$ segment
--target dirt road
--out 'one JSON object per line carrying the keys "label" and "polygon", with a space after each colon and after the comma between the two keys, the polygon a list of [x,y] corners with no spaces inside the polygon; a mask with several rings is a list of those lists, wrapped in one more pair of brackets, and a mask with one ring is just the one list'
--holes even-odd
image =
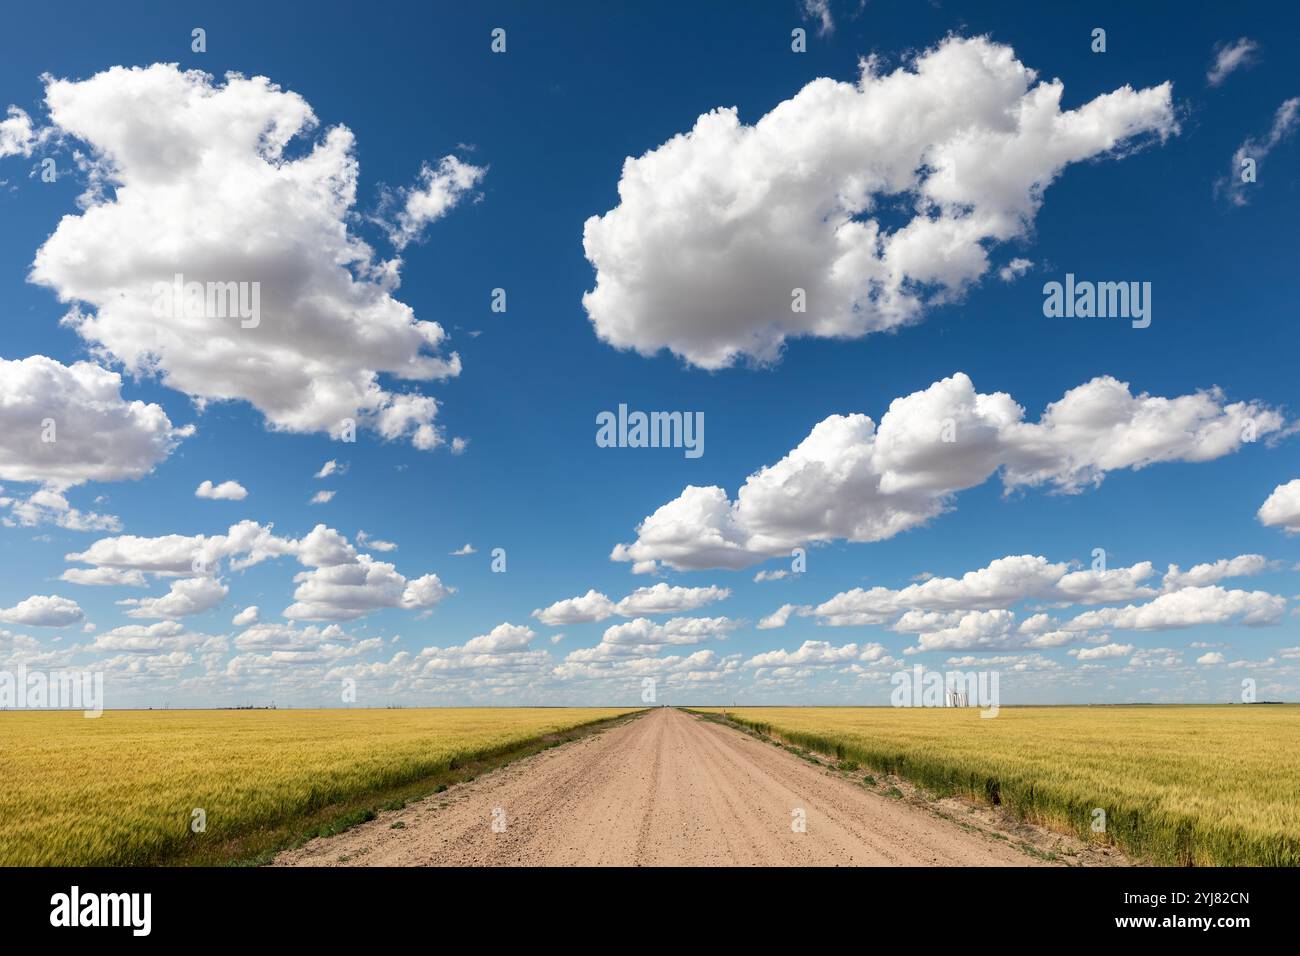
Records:
{"label": "dirt road", "polygon": [[277,865],[1027,865],[1036,861],[1012,846],[969,831],[916,807],[888,798],[733,729],[672,709],[659,708],[636,720],[533,756],[331,838],[318,839],[276,858]]}

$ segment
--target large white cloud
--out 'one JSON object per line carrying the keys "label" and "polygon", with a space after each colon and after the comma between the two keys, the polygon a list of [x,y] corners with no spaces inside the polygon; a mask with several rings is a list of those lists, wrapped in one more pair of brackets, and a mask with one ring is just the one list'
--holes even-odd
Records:
{"label": "large white cloud", "polygon": [[740,568],[810,543],[842,539],[859,542],[880,541],[925,523],[949,508],[956,492],[981,484],[1000,471],[1005,488],[1043,485],[1069,494],[1100,483],[1108,472],[1170,461],[1207,461],[1236,451],[1250,435],[1261,437],[1278,432],[1286,424],[1280,413],[1256,403],[1228,402],[1217,388],[1171,398],[1132,393],[1128,385],[1109,377],[1096,377],[1048,405],[1037,422],[1024,421],[1025,410],[1005,393],[978,393],[968,375],[959,373],[891,403],[878,426],[865,414],[833,415],[823,420],[784,459],[749,476],[733,502],[723,488],[690,486],[641,522],[635,542],[614,547],[613,560],[664,563],[679,569]]}
{"label": "large white cloud", "polygon": [[[66,215],[37,254],[30,275],[72,306],[65,321],[94,348],[134,373],[157,373],[165,383],[201,401],[243,400],[255,405],[274,429],[342,435],[346,418],[371,425],[385,438],[405,437],[421,449],[441,444],[434,398],[381,385],[380,374],[409,382],[437,380],[459,373],[459,357],[440,353],[446,336],[439,323],[417,319],[411,308],[393,297],[400,261],[377,262],[371,247],[350,233],[358,174],[353,135],[342,125],[315,136],[317,120],[305,99],[262,78],[230,74],[223,85],[204,73],[158,64],[145,68],[114,67],[83,81],[47,79],[46,102],[53,129],[89,147],[92,186],[81,215]],[[223,283],[259,283],[260,315],[256,325],[183,309],[159,310],[157,287],[180,274],[186,282]]]}
{"label": "large white cloud", "polygon": [[[741,123],[736,109],[719,108],[700,116],[691,130],[624,164],[619,185],[619,206],[585,223],[584,248],[596,272],[596,286],[582,300],[599,337],[612,345],[649,355],[666,348],[697,366],[719,369],[743,357],[773,361],[789,336],[856,337],[918,321],[929,303],[953,299],[989,270],[989,246],[1026,236],[1048,186],[1071,163],[1130,150],[1138,139],[1177,132],[1169,83],[1138,91],[1126,86],[1063,112],[1061,81],[1040,82],[1009,47],[981,38],[950,38],[891,73],[882,75],[874,58],[864,61],[858,84],[818,78],[750,126]],[[792,308],[794,289],[805,290],[806,311]],[[895,229],[886,222],[900,213],[909,221]]]}
{"label": "large white cloud", "polygon": [[59,490],[89,481],[111,481],[141,478],[167,457],[181,437],[191,434],[192,428],[175,428],[160,405],[122,399],[120,375],[85,361],[66,366],[46,356],[36,355],[20,360],[0,360],[0,479],[40,483]]}

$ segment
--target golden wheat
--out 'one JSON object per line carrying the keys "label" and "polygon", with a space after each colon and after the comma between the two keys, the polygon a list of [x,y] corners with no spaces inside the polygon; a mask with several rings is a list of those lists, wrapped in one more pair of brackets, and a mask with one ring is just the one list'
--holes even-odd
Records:
{"label": "golden wheat", "polygon": [[[459,764],[505,755],[537,739],[621,714],[627,710],[586,708],[216,711],[107,711],[97,719],[87,719],[79,712],[3,712],[0,722],[0,865],[70,865],[155,863],[203,855],[203,845],[220,846],[251,832],[273,828],[368,794],[377,794],[446,772]],[[206,829],[196,834],[191,827],[195,809],[204,812]]]}
{"label": "golden wheat", "polygon": [[[1222,706],[1004,707],[995,719],[982,719],[974,708],[738,708],[726,712],[737,721],[804,747],[902,776],[942,794],[960,793],[1002,805],[1021,818],[1072,831],[1084,839],[1105,840],[1152,862],[1200,865],[1300,865],[1300,707],[1288,705]],[[1105,831],[1095,832],[1096,809],[1104,810]]]}

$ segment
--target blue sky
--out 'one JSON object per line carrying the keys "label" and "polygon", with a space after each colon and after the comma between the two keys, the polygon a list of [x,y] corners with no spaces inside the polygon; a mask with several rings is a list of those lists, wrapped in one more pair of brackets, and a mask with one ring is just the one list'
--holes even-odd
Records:
{"label": "blue sky", "polygon": [[[249,4],[133,13],[17,9],[0,59],[0,107],[13,103],[31,122],[31,136],[0,159],[0,285],[9,315],[0,358],[92,362],[122,374],[121,400],[158,405],[175,428],[172,448],[123,467],[140,475],[82,481],[41,473],[31,431],[45,399],[9,369],[18,406],[0,466],[9,526],[0,527],[0,652],[11,666],[103,668],[112,706],[282,702],[336,706],[341,681],[357,680],[359,703],[634,703],[653,676],[662,700],[753,703],[886,703],[890,673],[913,666],[1001,670],[1004,703],[1235,700],[1250,677],[1263,697],[1295,699],[1300,691],[1295,616],[1299,491],[1277,497],[1267,525],[1257,513],[1274,492],[1300,476],[1295,437],[1295,227],[1300,206],[1293,120],[1278,111],[1300,91],[1283,38],[1297,15],[1247,7],[1202,11],[1128,10],[1124,4],[1046,12],[1036,6],[830,3],[828,31],[796,2],[609,8],[605,5],[371,5],[362,19],[342,4],[308,16]],[[312,425],[271,427],[256,398],[209,401],[123,364],[123,342],[153,334],[137,313],[113,319],[112,345],[60,318],[111,313],[102,300],[115,281],[169,278],[145,217],[110,220],[59,238],[61,218],[91,215],[77,202],[98,177],[111,185],[88,203],[113,207],[114,175],[138,176],[151,188],[186,171],[185,136],[203,145],[222,132],[133,105],[124,85],[77,86],[114,66],[200,69],[213,77],[191,88],[215,96],[231,70],[297,94],[320,120],[285,149],[292,163],[344,125],[355,136],[356,200],[338,221],[372,248],[374,262],[401,256],[400,285],[390,295],[447,338],[434,351],[460,355],[460,373],[440,380],[374,379],[389,395],[423,394],[439,405],[388,441],[364,424],[354,444]],[[949,43],[983,43],[1038,73],[1036,83],[1060,78],[1062,111],[1077,110],[1128,85],[1134,97],[1169,84],[1166,104],[1152,93],[1113,145],[1050,168],[1040,195],[1013,193],[996,173],[1034,166],[1048,149],[1029,137],[1010,158],[975,151],[970,188],[997,213],[1033,207],[1012,236],[966,244],[987,254],[987,265],[953,283],[937,266],[903,323],[883,331],[845,331],[879,308],[827,282],[812,312],[845,293],[848,312],[824,317],[836,336],[787,334],[765,355],[731,355],[719,364],[688,343],[704,329],[735,337],[736,349],[783,319],[750,309],[771,263],[823,251],[820,223],[800,203],[835,202],[905,131],[867,130],[878,151],[855,151],[841,116],[796,109],[792,130],[721,157],[685,150],[678,166],[644,167],[650,193],[584,250],[584,222],[618,208],[625,157],[640,157],[734,105],[743,125],[825,77],[851,87],[873,53],[878,79]],[[828,416],[863,413],[879,426],[891,403],[961,373],[982,394],[1007,393],[1028,423],[1072,389],[1111,375],[1138,397],[1203,396],[1204,435],[1137,398],[1137,415],[1086,448],[1060,428],[1039,481],[1005,481],[1028,453],[1012,427],[985,480],[944,484],[897,533],[846,541],[834,515],[866,505],[858,491],[810,471],[771,506],[781,530],[736,558],[710,560],[699,542],[707,528],[688,527],[670,549],[646,540],[640,559],[656,562],[635,575],[614,546],[638,542],[638,525],[691,486],[723,488],[725,501],[758,469],[778,464]],[[451,593],[364,612],[284,616],[310,566],[287,546],[242,571],[226,555],[210,570],[223,591],[214,608],[131,617],[118,601],[161,596],[188,575],[149,572],[160,545],[136,542],[141,586],[94,586],[61,578],[98,539],[223,535],[237,521],[271,525],[277,541],[298,542],[319,523],[409,582],[433,575]],[[852,589],[903,589],[921,575],[958,579],[1010,555],[1086,569],[1104,548],[1108,568],[1154,567],[1115,600],[1066,601],[1050,590],[887,599],[888,619],[835,621],[823,604]],[[188,263],[221,251],[258,273],[251,234],[279,237],[280,220],[202,198],[190,209],[153,199],[145,213],[166,219],[171,249]],[[1069,273],[1098,281],[1150,282],[1153,323],[1044,317],[1042,286]],[[705,451],[596,447],[594,416],[619,406],[704,413]],[[484,170],[399,250],[391,229],[426,165],[441,159]],[[673,592],[664,612],[549,625],[533,612],[594,590],[616,602],[641,587],[729,589],[728,597]],[[49,509],[24,520],[20,504],[44,489],[116,526],[76,531]],[[851,212],[892,232],[916,215],[914,189]],[[763,182],[762,210],[724,217],[708,203],[740,182]],[[899,116],[926,116],[907,89],[841,98],[872,123],[877,99],[899,96]],[[979,90],[953,72],[951,91],[971,91],[943,136],[980,126]],[[672,618],[723,618],[706,639],[669,643]],[[1217,187],[1241,148],[1258,157],[1258,182]],[[789,204],[810,239],[764,231],[766,211]],[[130,170],[103,161],[120,132],[112,116],[132,116]],[[1167,570],[1259,555],[1193,582],[1164,581]],[[42,77],[71,82],[64,120],[52,114]],[[807,571],[755,582],[756,571],[789,568],[792,543],[807,549]],[[297,367],[291,348],[279,348],[254,392]],[[1110,608],[1109,618],[1034,644],[1035,634]],[[240,483],[242,500],[194,496],[201,481]],[[1245,417],[1264,424],[1259,440],[1218,445]],[[949,617],[918,632],[897,629],[905,609]],[[598,282],[622,287],[595,316],[583,300]],[[646,643],[631,644],[606,629],[646,618]],[[174,369],[208,346],[191,334],[172,348]],[[68,466],[94,471],[114,450],[94,448]],[[76,602],[67,624],[35,595]],[[1218,53],[1236,48],[1235,67],[1211,84]],[[50,243],[48,281],[31,281],[38,251]],[[432,449],[414,447],[422,420],[442,434]],[[790,172],[844,152],[806,181]],[[791,29],[807,30],[807,53],[792,53]],[[358,532],[398,545],[387,552],[357,541]],[[1091,52],[1091,30],[1106,28],[1107,51]],[[1036,613],[1058,623],[1038,631],[1021,626]],[[494,55],[491,30],[506,29],[507,51]],[[505,573],[491,571],[491,549],[506,549]],[[207,51],[191,52],[191,29],[203,27]],[[918,480],[910,457],[890,481]],[[490,311],[492,289],[505,289],[507,310]],[[346,468],[330,478],[313,477],[328,459]],[[757,627],[791,604],[784,627]],[[231,619],[259,607],[259,629]]]}

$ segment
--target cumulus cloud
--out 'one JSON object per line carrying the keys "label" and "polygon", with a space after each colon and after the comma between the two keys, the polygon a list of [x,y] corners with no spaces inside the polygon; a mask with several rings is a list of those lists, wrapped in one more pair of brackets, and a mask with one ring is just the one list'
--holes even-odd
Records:
{"label": "cumulus cloud", "polygon": [[1117,608],[1105,608],[1084,612],[1065,624],[1066,628],[1072,630],[1117,629],[1140,630],[1167,630],[1210,624],[1241,624],[1249,626],[1278,624],[1286,609],[1286,598],[1263,591],[1230,590],[1215,586],[1189,587],[1161,595],[1148,603]]}
{"label": "cumulus cloud", "polygon": [[729,589],[713,586],[689,588],[660,583],[653,586],[638,588],[616,603],[604,594],[591,589],[584,595],[559,601],[545,608],[534,610],[532,615],[543,623],[553,626],[601,621],[615,615],[630,617],[688,612],[708,604],[726,599],[731,593]]}
{"label": "cumulus cloud", "polygon": [[1220,86],[1230,74],[1239,69],[1250,65],[1254,60],[1258,45],[1251,39],[1244,37],[1230,43],[1216,45],[1214,61],[1206,74],[1207,84],[1212,87]]}
{"label": "cumulus cloud", "polygon": [[329,477],[337,473],[341,473],[342,469],[336,460],[332,459],[325,462],[319,470],[314,474],[314,478],[321,479]]}
{"label": "cumulus cloud", "polygon": [[467,556],[476,553],[476,549],[468,542],[460,548],[450,553],[453,556]]}
{"label": "cumulus cloud", "polygon": [[399,548],[396,543],[373,537],[363,530],[358,530],[356,537],[357,545],[368,550],[372,550],[382,552],[390,552]]}
{"label": "cumulus cloud", "polygon": [[544,651],[532,650],[530,646],[536,635],[528,626],[502,623],[485,634],[474,637],[459,646],[445,647],[426,647],[404,664],[409,674],[419,677],[439,677],[458,672],[529,672],[540,675],[550,663],[550,656]]}
{"label": "cumulus cloud", "polygon": [[444,216],[474,189],[486,174],[486,169],[468,164],[453,156],[445,156],[435,167],[426,163],[421,168],[415,186],[401,190],[394,199],[399,207],[392,221],[384,224],[395,247],[400,250],[420,237],[428,225]]}
{"label": "cumulus cloud", "polygon": [[254,605],[245,608],[236,614],[232,620],[232,625],[236,627],[247,627],[259,623],[260,619],[260,610],[258,606]]}
{"label": "cumulus cloud", "polygon": [[60,580],[70,583],[92,586],[116,586],[145,587],[149,583],[140,570],[127,570],[111,567],[94,567],[92,568],[68,568],[60,576]]}
{"label": "cumulus cloud", "polygon": [[227,480],[218,485],[214,485],[210,480],[204,480],[197,488],[195,492],[196,497],[218,500],[225,500],[240,501],[247,497],[249,491],[235,480]]}
{"label": "cumulus cloud", "polygon": [[910,653],[941,650],[968,650],[973,649],[990,650],[1013,649],[1023,646],[1024,641],[1014,633],[1015,614],[1007,610],[989,610],[985,611],[970,611],[963,614],[951,625],[937,630],[919,633],[916,647],[906,649]]}
{"label": "cumulus cloud", "polygon": [[1264,526],[1279,527],[1289,533],[1300,533],[1300,479],[1295,479],[1276,487],[1258,510],[1257,517]]}
{"label": "cumulus cloud", "polygon": [[[818,78],[750,126],[742,123],[735,108],[720,108],[699,117],[692,129],[623,164],[617,207],[585,222],[584,249],[596,272],[596,286],[582,299],[598,336],[611,345],[649,355],[665,348],[698,367],[717,369],[743,358],[773,362],[790,336],[854,338],[920,321],[929,305],[954,299],[989,270],[988,247],[1027,235],[1047,188],[1070,163],[1125,153],[1143,140],[1177,133],[1169,82],[1137,92],[1126,86],[1063,112],[1061,81],[1040,82],[1009,47],[981,38],[950,38],[891,73],[882,75],[874,58],[864,60],[858,84]],[[885,223],[900,213],[910,221],[893,230]]]}
{"label": "cumulus cloud", "polygon": [[130,608],[126,613],[130,618],[162,618],[171,619],[206,612],[220,606],[230,589],[217,579],[208,577],[194,577],[175,580],[171,585],[167,594],[160,597],[124,599],[119,604]]}
{"label": "cumulus cloud", "polygon": [[783,605],[771,614],[760,619],[756,626],[760,630],[775,629],[783,627],[787,624],[790,616],[801,608],[793,604],[788,603]]}
{"label": "cumulus cloud", "polygon": [[297,584],[293,603],[282,612],[285,618],[307,620],[352,620],[384,608],[431,609],[456,590],[444,585],[435,573],[409,581],[390,563],[378,561],[362,553],[353,562],[330,565],[299,573],[294,579]]}
{"label": "cumulus cloud", "polygon": [[727,599],[731,593],[729,589],[713,586],[688,588],[660,583],[650,587],[639,588],[619,601],[615,609],[618,614],[629,617],[643,615],[659,615],[691,611],[708,604]]}
{"label": "cumulus cloud", "polygon": [[89,481],[111,481],[142,478],[167,457],[181,438],[192,433],[192,427],[175,428],[160,405],[122,399],[120,375],[85,361],[66,366],[46,356],[37,355],[19,360],[0,359],[0,479],[40,483],[57,491]]}
{"label": "cumulus cloud", "polygon": [[1269,131],[1261,138],[1251,137],[1244,141],[1234,153],[1227,173],[1215,183],[1216,192],[1227,197],[1234,206],[1246,206],[1249,201],[1248,185],[1254,189],[1254,184],[1243,181],[1243,163],[1247,160],[1252,160],[1258,170],[1269,153],[1292,134],[1300,124],[1300,97],[1293,97],[1283,102],[1276,111]]}
{"label": "cumulus cloud", "polygon": [[147,654],[170,653],[204,645],[224,649],[224,640],[190,632],[179,622],[167,620],[148,625],[128,625],[117,627],[95,638],[92,647],[97,651]]}
{"label": "cumulus cloud", "polygon": [[163,576],[191,575],[200,570],[215,572],[223,561],[233,570],[241,570],[277,556],[302,554],[306,564],[338,557],[340,548],[347,552],[346,539],[320,525],[300,542],[274,535],[272,526],[246,520],[230,526],[226,533],[217,535],[166,535],[154,537],[123,535],[99,539],[84,551],[70,553],[65,556],[68,561],[125,571],[136,571]]}
{"label": "cumulus cloud", "polygon": [[1220,559],[1214,562],[1198,564],[1184,572],[1176,565],[1170,565],[1162,580],[1162,588],[1167,591],[1178,590],[1185,587],[1197,587],[1210,585],[1229,578],[1254,576],[1269,569],[1271,563],[1264,555],[1254,554],[1245,554],[1229,559]]}
{"label": "cumulus cloud", "polygon": [[[906,612],[947,612],[1005,609],[1026,600],[1037,600],[1087,604],[1154,596],[1157,592],[1141,583],[1155,571],[1148,561],[1126,568],[1073,571],[1067,562],[1052,562],[1040,555],[1019,555],[994,559],[986,567],[965,573],[959,578],[935,576],[897,590],[884,587],[856,588],[838,594],[811,609],[824,625],[841,626],[883,624]],[[921,616],[902,617],[894,627],[901,631],[922,631],[957,623],[955,619]]]}
{"label": "cumulus cloud", "polygon": [[[66,215],[35,257],[30,276],[71,306],[65,320],[90,346],[135,374],[157,374],[165,384],[200,402],[245,401],[256,407],[274,430],[344,434],[352,421],[373,427],[386,439],[405,438],[421,449],[441,444],[434,398],[381,385],[381,375],[407,382],[428,382],[459,374],[459,356],[442,354],[445,330],[393,297],[400,261],[377,261],[371,247],[349,232],[359,174],[352,132],[340,124],[316,136],[318,121],[306,100],[263,77],[228,75],[223,85],[204,73],[157,63],[146,68],[114,67],[83,81],[47,79],[46,102],[53,129],[88,146],[92,185],[80,215]],[[178,276],[209,288],[243,282],[259,293],[257,323],[209,315],[206,308],[166,308],[165,288]]]}
{"label": "cumulus cloud", "polygon": [[553,676],[560,680],[615,681],[625,682],[650,677],[667,687],[712,686],[737,670],[739,663],[735,655],[722,658],[711,650],[703,649],[688,655],[642,656],[628,656],[620,654],[597,654],[605,644],[595,648],[579,650],[567,655],[563,663],[552,669]]}
{"label": "cumulus cloud", "polygon": [[12,607],[0,609],[0,622],[24,626],[47,627],[64,627],[83,621],[86,615],[75,601],[54,595],[32,595]]}
{"label": "cumulus cloud", "polygon": [[8,107],[6,119],[0,121],[0,158],[15,155],[30,157],[37,141],[37,137],[30,116],[22,109],[12,105]]}
{"label": "cumulus cloud", "polygon": [[25,497],[0,496],[0,508],[8,507],[10,513],[3,520],[3,525],[11,527],[17,526],[28,527],[40,525],[52,525],[75,531],[116,531],[121,529],[121,522],[116,516],[89,511],[83,511],[72,506],[65,495],[50,488],[42,488]]}
{"label": "cumulus cloud", "polygon": [[803,16],[807,19],[816,21],[818,25],[818,35],[826,35],[834,32],[835,26],[834,20],[830,6],[830,0],[801,0]]}
{"label": "cumulus cloud", "polygon": [[686,617],[672,618],[660,626],[647,618],[639,618],[606,628],[601,641],[606,644],[632,647],[642,649],[669,644],[694,644],[722,636],[739,626],[737,622],[721,616],[709,618],[692,618]]}
{"label": "cumulus cloud", "polygon": [[1128,644],[1109,643],[1107,644],[1088,648],[1076,649],[1071,649],[1068,653],[1080,661],[1101,660],[1131,656],[1135,650],[1134,645]]}
{"label": "cumulus cloud", "polygon": [[883,649],[879,644],[858,645],[853,643],[837,647],[825,641],[807,640],[794,652],[780,649],[757,654],[745,661],[743,667],[748,668],[781,667],[786,666],[805,666],[814,667],[836,665],[877,658]]}
{"label": "cumulus cloud", "polygon": [[308,503],[313,505],[329,503],[334,497],[336,493],[334,490],[322,490],[315,493],[310,499]]}
{"label": "cumulus cloud", "polygon": [[740,626],[740,622],[720,616],[710,618],[678,617],[659,624],[647,618],[638,618],[606,628],[599,643],[594,646],[576,649],[568,653],[564,659],[566,665],[593,665],[599,667],[615,664],[620,669],[632,666],[635,661],[645,665],[644,673],[652,673],[660,665],[653,663],[666,647],[696,645],[711,640],[725,640],[727,635]]}
{"label": "cumulus cloud", "polygon": [[1021,257],[1017,257],[1012,259],[1004,266],[998,270],[998,276],[1001,281],[1006,282],[1011,282],[1023,275],[1034,265],[1032,261]]}
{"label": "cumulus cloud", "polygon": [[555,602],[548,607],[534,610],[531,615],[544,624],[555,626],[594,622],[606,619],[615,613],[615,603],[604,594],[590,588],[584,595]]}
{"label": "cumulus cloud", "polygon": [[[1285,611],[1286,599],[1264,592],[1231,591],[1212,585],[1214,581],[1257,573],[1269,564],[1261,555],[1245,555],[1195,566],[1185,573],[1172,564],[1156,589],[1150,583],[1156,571],[1150,561],[1106,570],[1071,570],[1071,565],[1031,554],[998,558],[985,567],[956,577],[932,577],[897,590],[880,586],[844,591],[815,606],[786,605],[759,623],[759,628],[781,627],[793,613],[816,616],[824,626],[887,626],[895,632],[918,635],[918,642],[907,653],[936,650],[1052,648],[1084,641],[1105,644],[1107,629],[1159,630],[1214,623],[1275,624]],[[1149,598],[1148,603],[1084,612],[1065,622],[1040,611],[1018,622],[1011,608],[1029,600],[1061,606],[1110,604]]]}
{"label": "cumulus cloud", "polygon": [[1256,403],[1228,402],[1217,388],[1171,398],[1132,393],[1128,385],[1109,377],[1095,378],[1048,405],[1037,422],[1025,421],[1025,410],[1004,393],[977,393],[969,376],[959,373],[892,403],[878,426],[865,414],[833,415],[820,422],[784,459],[749,476],[733,502],[723,488],[690,486],[639,524],[636,542],[616,545],[610,557],[618,561],[661,561],[676,569],[743,568],[796,547],[840,539],[857,542],[879,541],[924,524],[951,507],[956,492],[982,484],[998,472],[1005,488],[1045,486],[1067,494],[1100,484],[1108,472],[1172,461],[1208,461],[1238,450],[1249,427],[1259,436],[1277,433],[1286,424],[1280,413]]}

